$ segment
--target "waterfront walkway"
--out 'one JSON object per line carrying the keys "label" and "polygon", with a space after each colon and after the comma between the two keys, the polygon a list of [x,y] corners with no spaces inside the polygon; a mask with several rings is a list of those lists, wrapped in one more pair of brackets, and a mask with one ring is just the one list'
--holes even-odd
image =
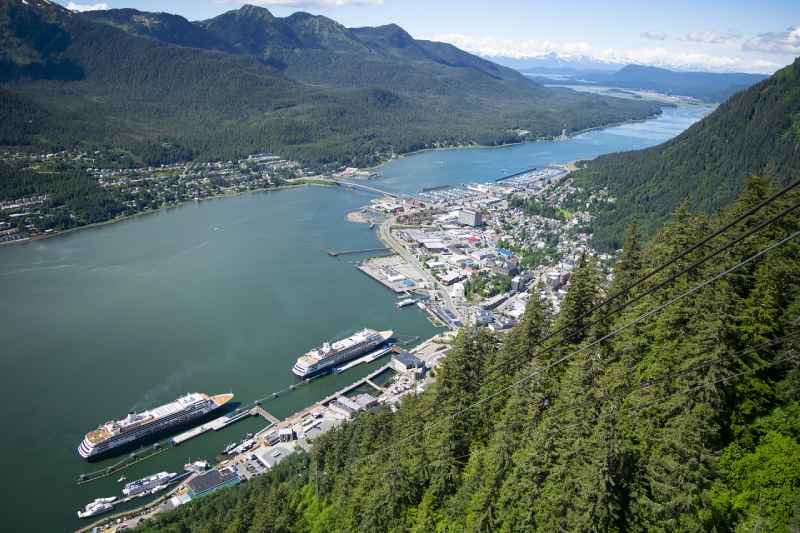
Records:
{"label": "waterfront walkway", "polygon": [[270,422],[274,425],[280,424],[280,419],[270,413],[260,405],[257,405],[250,410],[252,414],[260,416]]}

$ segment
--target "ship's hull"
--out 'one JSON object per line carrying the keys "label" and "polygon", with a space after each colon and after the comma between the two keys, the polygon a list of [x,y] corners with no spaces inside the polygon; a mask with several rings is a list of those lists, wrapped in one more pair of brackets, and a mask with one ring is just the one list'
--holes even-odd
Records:
{"label": "ship's hull", "polygon": [[210,404],[208,408],[202,409],[179,415],[168,420],[156,421],[140,431],[119,435],[99,444],[94,445],[85,437],[76,450],[80,456],[90,462],[122,454],[159,441],[164,437],[206,422],[218,415],[223,405]]}
{"label": "ship's hull", "polygon": [[293,366],[292,371],[295,375],[303,379],[309,379],[319,375],[332,372],[335,367],[359,357],[371,351],[387,342],[389,338],[380,337],[365,343],[356,349],[341,355],[336,355],[319,362],[317,365],[309,369],[301,367],[297,364]]}

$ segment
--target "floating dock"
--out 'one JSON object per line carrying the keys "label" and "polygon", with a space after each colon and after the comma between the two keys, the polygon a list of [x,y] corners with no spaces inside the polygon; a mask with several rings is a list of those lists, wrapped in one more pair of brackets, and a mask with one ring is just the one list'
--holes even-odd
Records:
{"label": "floating dock", "polygon": [[374,361],[393,350],[393,347],[389,347],[383,348],[359,358],[339,367],[334,370],[337,375],[343,372],[361,364],[373,362]]}
{"label": "floating dock", "polygon": [[217,431],[244,418],[253,414],[251,411],[246,410],[236,413],[228,414],[175,436],[170,439],[171,443],[176,446],[191,439],[211,430]]}

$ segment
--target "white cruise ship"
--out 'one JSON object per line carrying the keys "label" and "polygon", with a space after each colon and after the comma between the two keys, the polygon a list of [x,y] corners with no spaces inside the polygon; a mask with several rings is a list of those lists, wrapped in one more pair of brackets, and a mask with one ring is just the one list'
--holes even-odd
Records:
{"label": "white cruise ship", "polygon": [[292,369],[293,373],[302,378],[308,378],[323,372],[330,371],[336,366],[367,353],[389,340],[393,336],[393,331],[377,331],[369,329],[364,329],[351,336],[331,343],[326,343],[309,351],[304,355],[298,358]]}
{"label": "white cruise ship", "polygon": [[119,447],[130,445],[141,439],[185,425],[210,413],[223,406],[233,398],[233,394],[223,394],[212,396],[202,393],[190,393],[171,402],[140,413],[131,412],[121,420],[109,421],[87,434],[78,447],[78,454],[86,460],[106,454]]}

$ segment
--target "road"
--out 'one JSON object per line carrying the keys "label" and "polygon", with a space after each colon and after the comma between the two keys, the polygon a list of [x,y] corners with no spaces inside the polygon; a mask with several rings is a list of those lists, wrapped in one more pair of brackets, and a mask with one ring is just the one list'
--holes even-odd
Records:
{"label": "road", "polygon": [[455,305],[449,292],[429,271],[425,269],[415,256],[408,251],[403,244],[393,237],[391,233],[391,227],[396,223],[396,217],[390,217],[380,224],[378,232],[379,238],[399,255],[416,269],[430,285],[442,298],[445,308],[458,318],[463,320]]}

